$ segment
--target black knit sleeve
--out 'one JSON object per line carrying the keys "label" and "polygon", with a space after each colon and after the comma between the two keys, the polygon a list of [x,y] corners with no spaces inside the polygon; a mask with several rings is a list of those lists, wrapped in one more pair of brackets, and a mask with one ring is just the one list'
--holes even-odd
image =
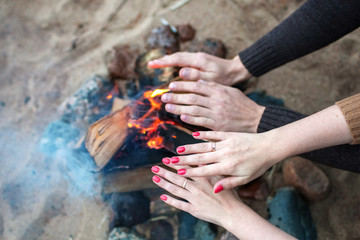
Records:
{"label": "black knit sleeve", "polygon": [[317,50],[337,40],[360,26],[360,0],[308,0],[289,17],[247,49],[239,53],[241,61],[251,74],[258,77],[275,68],[300,57]]}
{"label": "black knit sleeve", "polygon": [[[352,145],[344,144],[346,145],[341,145],[317,150],[306,153],[300,155],[301,157],[333,167],[349,171],[360,173],[360,145]],[[259,133],[268,131],[277,128],[306,117],[307,116],[296,112],[292,110],[281,107],[275,106],[267,106],[263,114],[258,127],[257,132]]]}

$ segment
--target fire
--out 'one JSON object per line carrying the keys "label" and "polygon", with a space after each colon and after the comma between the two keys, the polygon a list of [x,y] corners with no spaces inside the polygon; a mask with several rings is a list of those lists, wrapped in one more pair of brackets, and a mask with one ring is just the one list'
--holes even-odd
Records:
{"label": "fire", "polygon": [[[158,149],[162,148],[162,143],[163,145],[164,138],[158,134],[158,130],[163,129],[167,130],[167,129],[165,124],[175,124],[174,122],[161,120],[159,117],[159,111],[161,110],[162,104],[160,97],[163,93],[170,91],[169,89],[156,89],[153,91],[148,91],[144,92],[143,97],[150,103],[149,106],[150,107],[145,114],[144,114],[139,118],[133,119],[128,123],[128,127],[135,129],[141,134],[143,139],[147,142],[146,145],[150,148]],[[136,103],[135,107],[146,105],[143,100]]]}
{"label": "fire", "polygon": [[112,94],[108,94],[106,98],[107,99],[109,100],[113,98],[113,95]]}

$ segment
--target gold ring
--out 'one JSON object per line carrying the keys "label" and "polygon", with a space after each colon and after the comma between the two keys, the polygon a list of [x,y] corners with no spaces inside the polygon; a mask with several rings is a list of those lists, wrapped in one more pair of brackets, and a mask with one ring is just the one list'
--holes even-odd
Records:
{"label": "gold ring", "polygon": [[212,152],[216,151],[216,142],[212,142]]}
{"label": "gold ring", "polygon": [[186,189],[186,185],[188,181],[188,179],[185,179],[185,180],[182,186],[183,189]]}

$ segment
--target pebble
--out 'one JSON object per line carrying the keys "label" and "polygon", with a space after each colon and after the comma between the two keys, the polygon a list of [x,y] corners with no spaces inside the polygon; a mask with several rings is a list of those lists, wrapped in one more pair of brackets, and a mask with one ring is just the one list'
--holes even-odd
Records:
{"label": "pebble", "polygon": [[193,40],[195,36],[196,32],[196,30],[189,24],[182,24],[175,27],[177,28],[179,35],[180,39],[182,42],[189,41]]}
{"label": "pebble", "polygon": [[113,49],[113,57],[108,65],[108,72],[112,79],[116,78],[117,79],[125,79],[129,80],[135,77],[134,69],[135,65],[135,61],[138,54],[138,49],[135,48],[128,45],[123,45],[121,46],[115,46]]}
{"label": "pebble", "polygon": [[180,45],[177,37],[173,31],[171,30],[169,26],[161,26],[152,30],[146,42],[147,43],[147,47],[150,51],[150,49],[163,48],[165,49],[167,54],[171,54],[176,52],[180,50]]}
{"label": "pebble", "polygon": [[205,240],[214,240],[216,236],[216,235],[212,230],[209,223],[198,219],[194,217],[188,213],[184,212],[183,212],[178,213],[180,225],[179,223],[178,238],[180,240],[196,240],[200,239]]}
{"label": "pebble", "polygon": [[269,188],[267,183],[265,179],[261,178],[258,178],[247,184],[239,188],[238,188],[237,192],[239,197],[242,198],[247,198],[259,200],[264,200],[268,197],[269,193]]}
{"label": "pebble", "polygon": [[137,233],[136,232],[124,227],[121,227],[112,229],[109,235],[108,240],[146,240],[146,239],[142,237]]}
{"label": "pebble", "polygon": [[323,171],[310,161],[299,157],[295,157],[286,161],[283,165],[283,175],[284,179],[287,184],[295,187],[300,193],[304,195],[306,199],[313,201],[319,201],[323,199],[328,195],[330,188],[330,181]]}

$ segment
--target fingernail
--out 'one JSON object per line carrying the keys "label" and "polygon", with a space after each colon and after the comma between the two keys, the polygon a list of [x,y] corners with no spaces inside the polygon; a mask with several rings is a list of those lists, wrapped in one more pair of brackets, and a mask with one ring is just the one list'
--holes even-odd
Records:
{"label": "fingernail", "polygon": [[192,134],[195,138],[195,136],[199,136],[201,134],[198,132],[193,132]]}
{"label": "fingernail", "polygon": [[181,70],[181,77],[187,79],[189,78],[190,70],[187,68],[185,68]]}
{"label": "fingernail", "polygon": [[148,65],[153,65],[158,64],[161,62],[158,60],[152,60],[148,62]]}
{"label": "fingernail", "polygon": [[163,158],[162,161],[164,164],[169,164],[170,163],[170,159],[168,158]]}
{"label": "fingernail", "polygon": [[161,98],[162,101],[169,101],[170,99],[170,95],[168,94],[163,94]]}
{"label": "fingernail", "polygon": [[164,195],[161,195],[160,198],[161,200],[166,201],[167,199],[168,198]]}
{"label": "fingernail", "polygon": [[165,106],[166,110],[170,111],[174,109],[174,105],[172,104],[166,104]]}
{"label": "fingernail", "polygon": [[180,169],[177,171],[179,175],[184,175],[186,173],[186,169]]}
{"label": "fingernail", "polygon": [[159,172],[159,168],[156,166],[154,166],[151,168],[152,172],[157,173]]}
{"label": "fingernail", "polygon": [[219,193],[219,192],[223,191],[223,187],[224,186],[220,185],[216,187],[214,191],[215,193]]}
{"label": "fingernail", "polygon": [[177,152],[180,153],[184,152],[185,151],[185,147],[181,146],[177,148]]}
{"label": "fingernail", "polygon": [[159,183],[161,179],[157,176],[153,176],[153,178],[152,178],[154,182]]}
{"label": "fingernail", "polygon": [[169,84],[169,88],[172,89],[176,88],[176,83],[173,82]]}
{"label": "fingernail", "polygon": [[177,157],[172,157],[171,159],[171,163],[178,163],[179,162],[179,158]]}

